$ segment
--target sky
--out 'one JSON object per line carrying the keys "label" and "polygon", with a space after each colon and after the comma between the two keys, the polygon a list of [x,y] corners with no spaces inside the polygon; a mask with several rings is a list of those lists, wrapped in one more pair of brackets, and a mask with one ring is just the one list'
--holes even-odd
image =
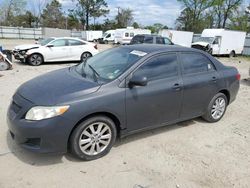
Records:
{"label": "sky", "polygon": [[[113,20],[117,14],[118,10],[117,6],[118,7],[123,8],[129,8],[133,10],[134,21],[138,22],[140,24],[145,25],[143,26],[150,25],[156,23],[163,23],[161,24],[166,25],[169,27],[174,27],[176,18],[180,15],[181,10],[183,10],[183,6],[176,0],[106,0],[108,7],[110,10],[110,14],[106,17]],[[65,12],[69,9],[71,9],[75,7],[75,5],[74,0],[59,0],[59,1],[62,5],[63,9]],[[40,1],[38,0],[26,0],[28,1],[28,5],[26,6],[30,7],[35,4],[33,3],[36,1]],[[250,4],[250,0],[243,0],[243,6],[249,5]],[[102,23],[105,18],[103,17],[102,17],[98,19],[95,21],[98,23]],[[0,0],[0,6],[2,2],[7,1],[5,0]],[[93,23],[93,20],[90,20],[90,23]]]}
{"label": "sky", "polygon": [[[173,27],[175,23],[175,21],[178,16],[179,15],[182,8],[181,4],[176,1],[178,0],[106,0],[108,7],[110,10],[110,14],[106,17],[113,20],[117,14],[118,10],[117,6],[118,7],[123,8],[129,8],[133,10],[134,21],[138,22],[139,24],[146,25],[150,25],[156,23],[161,23],[168,26]],[[64,8],[68,7],[72,7],[72,1],[70,0],[59,0],[62,4]],[[105,18],[101,18],[97,21],[101,22]]]}

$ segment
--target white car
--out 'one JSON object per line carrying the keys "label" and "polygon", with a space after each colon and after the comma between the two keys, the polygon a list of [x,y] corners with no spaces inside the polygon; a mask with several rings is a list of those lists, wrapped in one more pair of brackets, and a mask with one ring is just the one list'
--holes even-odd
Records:
{"label": "white car", "polygon": [[74,61],[84,61],[88,58],[98,53],[97,46],[96,44],[78,39],[76,38],[65,37],[61,38],[49,38],[41,41],[40,44],[30,45],[24,45],[18,46],[13,50],[14,56],[17,59],[27,62],[32,65],[37,66],[43,63],[44,62],[51,62]]}

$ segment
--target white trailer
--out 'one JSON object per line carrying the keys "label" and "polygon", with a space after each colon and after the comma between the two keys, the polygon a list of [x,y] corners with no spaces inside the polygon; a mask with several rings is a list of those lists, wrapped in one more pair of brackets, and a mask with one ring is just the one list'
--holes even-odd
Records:
{"label": "white trailer", "polygon": [[82,31],[81,34],[81,38],[87,41],[97,41],[98,39],[102,37],[103,33],[102,31]]}
{"label": "white trailer", "polygon": [[160,30],[158,34],[162,36],[162,37],[166,37],[168,38],[175,44],[187,47],[191,47],[193,36],[194,33],[192,32],[184,31],[180,31],[174,30],[162,29],[164,30]]}
{"label": "white trailer", "polygon": [[135,35],[142,34],[151,34],[151,31],[147,29],[135,29],[132,27],[126,27],[128,28],[116,29],[115,34],[115,43],[120,44],[129,44],[131,40]]}
{"label": "white trailer", "polygon": [[201,49],[210,53],[213,55],[228,55],[231,57],[235,56],[237,54],[242,54],[243,51],[246,34],[246,32],[236,31],[221,29],[204,29],[202,33],[200,38],[197,41],[192,44],[192,47],[195,48]]}

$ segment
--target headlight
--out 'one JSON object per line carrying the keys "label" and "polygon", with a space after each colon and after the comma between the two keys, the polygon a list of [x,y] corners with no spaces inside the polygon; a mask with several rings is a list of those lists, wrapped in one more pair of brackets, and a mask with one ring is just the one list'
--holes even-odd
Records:
{"label": "headlight", "polygon": [[61,115],[67,111],[69,107],[70,106],[57,106],[51,107],[37,106],[32,108],[27,112],[27,113],[25,117],[26,120],[41,120],[50,118]]}

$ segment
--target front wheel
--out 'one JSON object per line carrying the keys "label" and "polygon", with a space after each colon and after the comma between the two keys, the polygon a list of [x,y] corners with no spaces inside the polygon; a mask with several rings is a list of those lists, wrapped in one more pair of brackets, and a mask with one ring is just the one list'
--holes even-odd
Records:
{"label": "front wheel", "polygon": [[206,113],[202,116],[203,118],[204,119],[209,122],[216,122],[220,120],[222,118],[225,113],[227,107],[228,101],[226,96],[222,93],[219,93],[215,95],[210,102],[206,110]]}
{"label": "front wheel", "polygon": [[110,118],[103,116],[97,116],[88,119],[81,123],[73,132],[70,138],[70,150],[72,154],[79,158],[83,160],[93,160],[102,157],[108,153],[112,147],[116,139],[117,131],[116,132],[116,127],[114,123]]}
{"label": "front wheel", "polygon": [[43,56],[39,54],[31,54],[29,58],[28,57],[28,62],[30,65],[37,66],[41,65],[43,62]]}

